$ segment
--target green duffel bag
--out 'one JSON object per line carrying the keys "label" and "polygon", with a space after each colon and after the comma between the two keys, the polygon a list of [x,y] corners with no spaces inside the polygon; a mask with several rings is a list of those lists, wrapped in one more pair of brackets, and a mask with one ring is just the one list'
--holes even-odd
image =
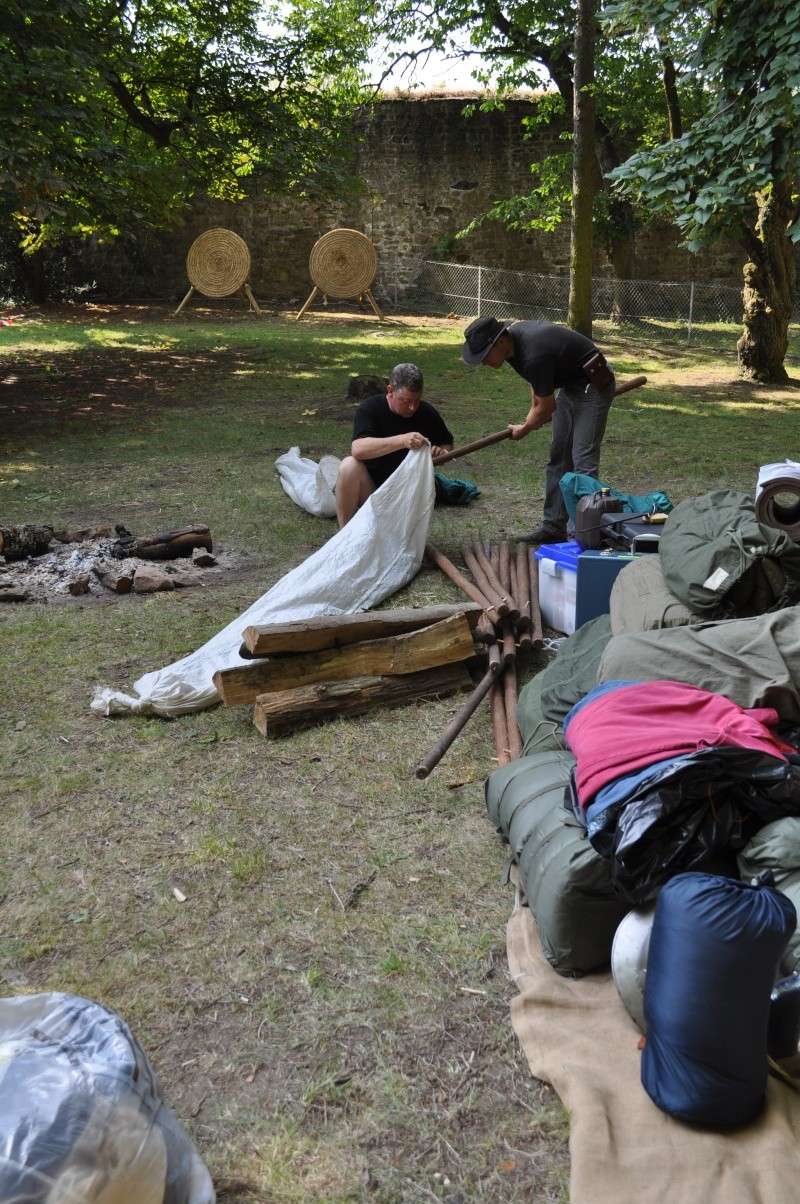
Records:
{"label": "green duffel bag", "polygon": [[548,751],[563,751],[565,747],[560,723],[546,718],[543,713],[542,694],[544,673],[540,672],[525,684],[520,693],[518,704],[518,724],[524,741],[523,754],[528,756]]}
{"label": "green duffel bag", "polygon": [[544,718],[560,725],[569,710],[597,684],[597,672],[602,655],[612,636],[610,618],[606,613],[582,625],[573,635],[566,638],[554,658],[541,673],[541,710]]}
{"label": "green duffel bag", "polygon": [[612,586],[609,603],[609,611],[612,636],[616,635],[687,625],[697,621],[697,617],[678,599],[670,592],[665,582],[659,555],[647,554],[636,557],[620,572]]}
{"label": "green duffel bag", "polygon": [[[737,856],[739,874],[746,882],[766,870],[772,870],[777,888],[791,900],[800,916],[800,817],[791,816],[780,819],[766,825],[756,833]],[[791,937],[781,964],[782,974],[788,975],[800,970],[800,928]]]}
{"label": "green duffel bag", "polygon": [[672,511],[665,523],[659,546],[659,551],[666,587],[701,619],[755,616],[787,606],[800,598],[800,548],[785,531],[759,522],[756,516],[753,498],[733,490],[716,490],[682,502]]}
{"label": "green duffel bag", "polygon": [[570,753],[553,751],[519,759],[497,770],[486,783],[487,807],[491,821],[508,838],[514,858],[518,861],[522,885],[537,926],[545,957],[559,974],[575,977],[601,968],[609,963],[614,931],[629,907],[613,894],[609,863],[597,854],[588,841],[584,829],[563,805],[564,792],[574,760]]}

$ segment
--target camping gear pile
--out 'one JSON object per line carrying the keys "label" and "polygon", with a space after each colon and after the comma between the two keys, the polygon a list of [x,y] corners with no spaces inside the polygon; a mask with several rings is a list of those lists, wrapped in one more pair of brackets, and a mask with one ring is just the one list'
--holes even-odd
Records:
{"label": "camping gear pile", "polygon": [[213,1204],[216,1198],[210,1175],[175,1114],[163,1104],[152,1068],[129,1028],[115,1013],[98,1004],[74,995],[51,993],[0,999],[0,1087],[3,1103],[0,1125],[0,1198],[7,1204],[152,1204]]}
{"label": "camping gear pile", "polygon": [[[518,701],[524,756],[496,770],[485,786],[489,817],[509,842],[547,960],[562,975],[581,975],[609,964],[615,932],[631,908],[656,907],[646,961],[621,978],[642,990],[648,1032],[642,1082],[658,1106],[681,1118],[721,1126],[743,1123],[758,1111],[764,1098],[770,999],[777,977],[800,971],[800,947],[795,908],[800,906],[800,547],[784,528],[763,523],[751,497],[719,489],[681,504],[666,518],[658,552],[634,558],[618,575],[612,591],[610,612],[579,627],[544,671],[525,686]],[[776,994],[796,1018],[800,991],[791,981]],[[676,993],[690,1002],[695,1019],[673,1001]],[[796,489],[800,497],[800,466],[793,466]],[[795,522],[791,508],[781,518]]]}

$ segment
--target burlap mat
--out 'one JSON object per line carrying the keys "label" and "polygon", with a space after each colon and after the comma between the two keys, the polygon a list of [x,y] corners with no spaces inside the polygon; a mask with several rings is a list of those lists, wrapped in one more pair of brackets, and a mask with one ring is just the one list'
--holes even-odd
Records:
{"label": "burlap mat", "polygon": [[757,1122],[734,1133],[696,1131],[668,1117],[652,1104],[640,1083],[639,1033],[618,999],[610,974],[598,974],[575,980],[559,977],[544,959],[531,912],[518,902],[507,927],[507,947],[510,970],[520,992],[512,1004],[512,1023],[534,1076],[552,1085],[570,1113],[571,1204],[742,1204],[796,1204],[800,1199],[800,1094],[770,1077],[766,1109]]}

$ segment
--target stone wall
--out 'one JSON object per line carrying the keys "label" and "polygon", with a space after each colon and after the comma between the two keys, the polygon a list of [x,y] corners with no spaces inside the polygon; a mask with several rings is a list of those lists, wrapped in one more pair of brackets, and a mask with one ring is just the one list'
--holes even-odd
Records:
{"label": "stone wall", "polygon": [[[381,264],[377,292],[393,299],[413,283],[422,261],[429,258],[558,275],[568,273],[570,233],[566,224],[553,233],[509,231],[497,222],[485,223],[466,238],[455,243],[452,236],[487,208],[493,200],[527,191],[530,181],[529,162],[563,147],[556,124],[538,130],[534,140],[526,140],[522,119],[531,112],[536,100],[514,99],[503,109],[463,117],[466,96],[430,94],[382,99],[362,125],[357,167],[364,188],[350,200],[312,205],[267,196],[254,183],[249,200],[236,204],[199,202],[182,228],[167,234],[127,238],[109,247],[90,244],[79,257],[79,274],[93,276],[102,295],[117,299],[147,296],[171,301],[186,291],[185,256],[192,239],[211,226],[226,226],[241,234],[250,247],[253,265],[251,280],[257,296],[267,300],[302,300],[309,291],[308,255],[317,237],[340,224],[361,230],[374,240]],[[639,232],[636,247],[636,276],[641,279],[690,280],[740,285],[742,256],[738,249],[724,246],[695,257],[679,247],[676,230],[668,226],[653,226]],[[612,274],[603,248],[596,248],[596,275]]]}

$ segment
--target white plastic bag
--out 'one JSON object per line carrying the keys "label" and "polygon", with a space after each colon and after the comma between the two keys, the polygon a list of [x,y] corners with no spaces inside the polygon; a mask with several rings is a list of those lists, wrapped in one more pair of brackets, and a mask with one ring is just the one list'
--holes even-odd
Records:
{"label": "white plastic bag", "polygon": [[333,491],[341,462],[336,456],[324,455],[318,463],[309,458],[300,456],[300,448],[296,446],[276,459],[275,464],[284,491],[300,507],[309,513],[324,518],[336,517],[336,505]]}
{"label": "white plastic bag", "polygon": [[0,1201],[10,1204],[215,1204],[215,1192],[207,1170],[175,1114],[162,1103],[156,1079],[145,1055],[129,1029],[118,1016],[101,1005],[74,995],[51,993],[0,999]]}
{"label": "white plastic bag", "polygon": [[243,629],[249,625],[285,622],[320,615],[346,614],[369,609],[407,584],[416,574],[423,558],[434,501],[434,471],[429,448],[409,452],[396,471],[371,495],[350,522],[300,565],[293,569],[243,613],[198,650],[170,666],[144,675],[134,685],[137,697],[101,687],[91,703],[94,712],[106,716],[155,713],[172,717],[206,708],[219,700],[212,678],[217,671],[247,664],[239,655]]}

